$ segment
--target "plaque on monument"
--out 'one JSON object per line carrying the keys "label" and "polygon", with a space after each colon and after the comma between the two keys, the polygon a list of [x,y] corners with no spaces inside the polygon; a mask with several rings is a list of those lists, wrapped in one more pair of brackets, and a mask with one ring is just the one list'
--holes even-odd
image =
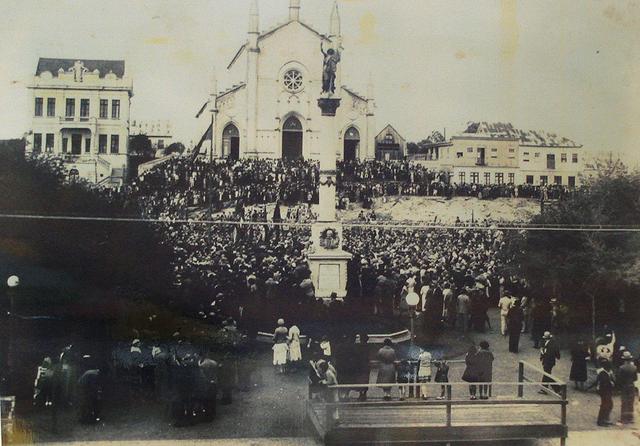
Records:
{"label": "plaque on monument", "polygon": [[322,290],[337,291],[339,290],[335,289],[336,284],[340,284],[340,264],[321,264],[319,267],[319,272],[318,276],[319,282],[319,288]]}

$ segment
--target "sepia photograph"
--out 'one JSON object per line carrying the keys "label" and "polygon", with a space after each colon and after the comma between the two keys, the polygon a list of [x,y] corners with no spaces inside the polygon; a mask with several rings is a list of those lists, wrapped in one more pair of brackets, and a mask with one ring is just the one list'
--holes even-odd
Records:
{"label": "sepia photograph", "polygon": [[640,0],[0,0],[0,333],[0,445],[99,446],[604,446],[640,446]]}

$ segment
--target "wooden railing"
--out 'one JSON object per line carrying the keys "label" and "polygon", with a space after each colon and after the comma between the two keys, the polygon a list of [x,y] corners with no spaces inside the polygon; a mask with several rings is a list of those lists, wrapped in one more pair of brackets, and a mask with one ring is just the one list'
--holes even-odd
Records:
{"label": "wooden railing", "polygon": [[[340,409],[353,408],[391,408],[431,406],[444,408],[445,413],[444,426],[454,428],[453,407],[486,407],[488,411],[493,407],[508,405],[555,407],[560,407],[559,422],[551,424],[562,426],[563,433],[567,431],[567,387],[565,382],[524,361],[518,361],[518,379],[514,382],[449,382],[445,383],[435,382],[419,383],[413,382],[405,384],[394,383],[368,384],[341,384],[327,387],[324,396],[324,426],[327,433],[338,425],[340,418]],[[454,398],[454,388],[467,388],[471,386],[487,386],[489,399],[470,399],[466,391],[457,391]],[[384,400],[380,391],[390,388],[395,389],[404,389],[404,397],[408,396],[411,390],[415,391],[415,398]],[[420,386],[428,387],[432,396],[434,392],[430,389],[435,388],[439,394],[444,387],[444,399],[436,399],[420,400]],[[369,390],[366,401],[349,400],[344,398],[345,392],[363,390]],[[526,390],[544,391],[545,396],[525,397]],[[541,419],[549,420],[550,411],[546,409],[540,412]],[[507,392],[501,391],[495,392],[496,388],[510,390]],[[561,437],[561,444],[565,445],[566,437]],[[543,382],[542,377],[547,377],[549,381]],[[371,420],[372,424],[379,420]]]}

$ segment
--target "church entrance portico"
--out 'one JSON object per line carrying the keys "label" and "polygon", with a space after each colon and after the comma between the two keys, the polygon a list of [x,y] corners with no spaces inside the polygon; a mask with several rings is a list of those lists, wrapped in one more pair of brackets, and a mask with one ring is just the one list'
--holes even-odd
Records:
{"label": "church entrance portico", "polygon": [[303,129],[300,120],[294,116],[290,116],[285,122],[283,126],[282,137],[282,158],[288,160],[303,159]]}
{"label": "church entrance portico", "polygon": [[344,137],[343,150],[343,161],[352,161],[358,159],[358,155],[360,140],[360,134],[358,130],[354,127],[350,127],[345,133]]}

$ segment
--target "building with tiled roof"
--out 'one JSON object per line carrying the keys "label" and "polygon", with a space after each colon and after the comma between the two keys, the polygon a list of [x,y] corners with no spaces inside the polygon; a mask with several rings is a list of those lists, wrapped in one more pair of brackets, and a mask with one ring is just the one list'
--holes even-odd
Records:
{"label": "building with tiled roof", "polygon": [[[195,116],[202,119],[202,136],[194,151],[208,158],[307,158],[318,159],[321,150],[336,146],[335,138],[322,124],[321,111],[316,102],[322,93],[323,50],[342,48],[342,37],[337,4],[333,6],[328,35],[323,34],[300,18],[301,0],[290,0],[288,20],[265,31],[260,31],[257,1],[251,0],[247,40],[237,51],[227,66],[229,78],[237,80],[234,86],[219,93],[215,77],[212,82],[210,97]],[[338,66],[335,95],[343,99],[335,117],[339,146],[338,157],[349,159],[371,159],[375,157],[375,117],[372,87],[368,87],[366,96],[343,84],[340,66],[349,60],[342,60]]]}
{"label": "building with tiled roof", "polygon": [[543,130],[519,130],[509,123],[470,122],[462,133],[451,138],[451,146],[440,148],[440,156],[432,163],[450,170],[453,182],[475,184],[555,184],[573,186],[579,185],[585,169],[585,157],[581,145],[571,139]]}
{"label": "building with tiled roof", "polygon": [[31,107],[32,125],[28,133],[26,151],[30,153],[47,153],[63,157],[70,179],[82,178],[94,183],[110,187],[123,184],[127,174],[130,100],[133,95],[132,81],[126,76],[124,60],[96,60],[49,58],[40,58],[32,81],[28,87],[31,91]]}

